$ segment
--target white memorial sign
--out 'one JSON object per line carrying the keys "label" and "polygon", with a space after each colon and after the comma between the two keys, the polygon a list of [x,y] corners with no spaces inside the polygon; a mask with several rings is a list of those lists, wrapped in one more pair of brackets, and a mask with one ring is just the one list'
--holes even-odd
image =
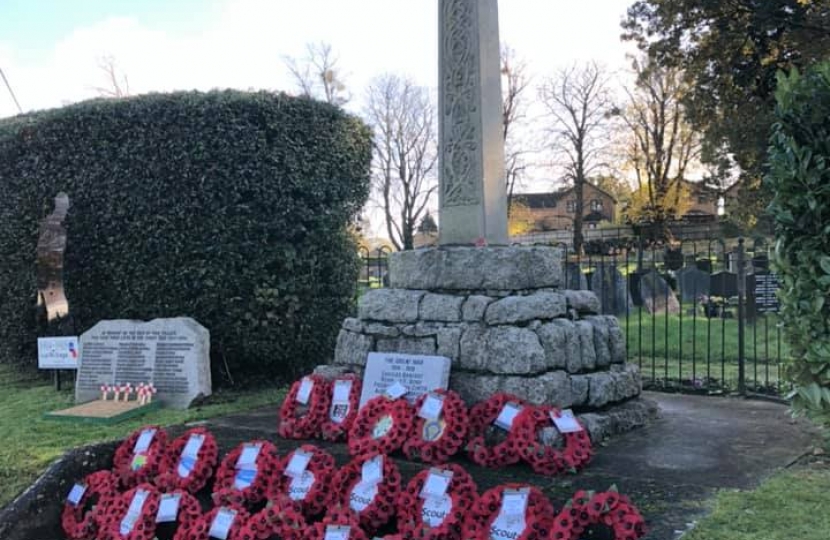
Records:
{"label": "white memorial sign", "polygon": [[380,395],[385,395],[388,388],[395,383],[399,383],[408,389],[406,397],[412,404],[421,395],[436,389],[448,389],[451,360],[447,357],[393,353],[381,353],[373,352],[368,355],[367,364],[365,370],[360,403],[360,407],[373,398]]}

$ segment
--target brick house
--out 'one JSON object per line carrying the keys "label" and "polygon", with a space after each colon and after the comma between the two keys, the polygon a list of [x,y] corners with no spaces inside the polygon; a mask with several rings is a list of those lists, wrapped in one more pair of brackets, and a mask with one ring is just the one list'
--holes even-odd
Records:
{"label": "brick house", "polygon": [[682,217],[685,221],[704,222],[716,221],[718,214],[718,208],[719,200],[721,195],[719,190],[706,185],[702,182],[696,182],[685,180],[681,180],[688,190],[689,196],[691,206]]}
{"label": "brick house", "polygon": [[[515,194],[512,199],[526,208],[531,232],[558,230],[569,230],[573,228],[573,221],[576,209],[576,194],[574,186],[549,193],[533,193]],[[597,228],[602,221],[611,222],[615,221],[617,201],[613,196],[593,184],[586,182],[583,187],[583,221],[585,229]]]}

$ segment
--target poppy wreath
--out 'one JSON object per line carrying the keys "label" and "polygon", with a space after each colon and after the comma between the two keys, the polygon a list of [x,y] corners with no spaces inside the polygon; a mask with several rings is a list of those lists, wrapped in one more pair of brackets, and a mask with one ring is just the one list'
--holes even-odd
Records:
{"label": "poppy wreath", "polygon": [[441,415],[437,421],[433,421],[422,418],[417,414],[429,394],[425,394],[419,397],[414,406],[416,414],[411,436],[404,444],[403,451],[409,459],[419,459],[425,463],[436,464],[446,463],[450,457],[457,453],[461,449],[465,442],[469,425],[469,416],[465,403],[456,392],[439,389],[431,392],[444,397]]}
{"label": "poppy wreath", "polygon": [[305,517],[311,517],[324,513],[333,500],[332,479],[335,473],[336,462],[331,454],[312,445],[303,445],[297,449],[311,454],[311,458],[305,470],[313,476],[312,484],[296,491],[292,490],[292,479],[283,473],[289,464],[295,452],[288,453],[279,463],[277,468],[280,476],[272,482],[267,495],[270,502],[286,496]]}
{"label": "poppy wreath", "polygon": [[619,494],[613,485],[608,491],[599,493],[580,491],[575,494],[562,513],[571,517],[571,538],[579,538],[586,529],[593,525],[603,525],[613,532],[615,540],[637,540],[645,535],[646,531],[644,519],[638,510],[626,496]]}
{"label": "poppy wreath", "polygon": [[517,463],[520,459],[515,434],[515,418],[514,422],[514,429],[507,433],[504,440],[489,447],[485,435],[499,415],[506,403],[514,402],[527,408],[527,405],[524,401],[511,394],[499,392],[493,395],[488,399],[475,405],[470,409],[469,418],[468,442],[466,448],[469,458],[479,465],[492,468],[496,468]]}
{"label": "poppy wreath", "polygon": [[89,474],[80,482],[86,489],[76,505],[66,501],[63,508],[61,519],[62,529],[69,540],[91,540],[95,538],[98,532],[103,514],[111,502],[117,495],[118,478],[110,471],[103,470]]}
{"label": "poppy wreath", "polygon": [[543,428],[555,428],[550,416],[558,417],[561,413],[558,408],[549,406],[528,406],[515,419],[513,427],[518,450],[520,457],[530,465],[535,473],[546,476],[551,476],[567,470],[575,472],[586,464],[592,458],[592,451],[590,438],[586,430],[578,432],[560,434],[564,441],[564,447],[560,449],[543,443],[539,440],[538,433]]}
{"label": "poppy wreath", "polygon": [[419,496],[430,473],[429,469],[423,470],[413,477],[399,497],[398,508],[398,528],[402,536],[408,538],[420,538],[431,540],[463,540],[465,514],[478,498],[477,487],[472,478],[463,467],[456,464],[450,464],[441,468],[452,471],[453,475],[447,490],[447,495],[451,502],[449,509],[440,525],[433,527],[424,522],[424,506],[425,500]]}
{"label": "poppy wreath", "polygon": [[[218,447],[214,437],[205,427],[198,427],[189,430],[169,444],[162,458],[160,466],[160,473],[156,478],[155,482],[161,491],[185,490],[191,493],[196,493],[204,487],[213,475],[218,459]],[[203,442],[198,452],[192,469],[186,477],[179,474],[178,469],[184,448],[193,435],[200,435],[204,437]]]}
{"label": "poppy wreath", "polygon": [[[175,521],[156,523],[155,535],[158,540],[169,539],[175,538],[179,531],[189,529],[202,515],[202,510],[199,501],[190,493],[181,489],[176,489],[169,494],[172,495],[179,495],[179,501],[178,509]],[[159,500],[161,506],[161,498],[165,496],[162,494]]]}
{"label": "poppy wreath", "polygon": [[489,540],[491,536],[491,528],[501,512],[503,492],[508,489],[528,488],[528,499],[525,514],[525,530],[514,540],[548,540],[554,515],[554,508],[548,499],[538,488],[522,484],[503,484],[486,491],[471,507],[472,511],[468,512],[463,536],[464,540]]}
{"label": "poppy wreath", "polygon": [[346,440],[350,429],[354,421],[358,414],[359,402],[362,386],[361,379],[353,374],[337,376],[331,383],[332,395],[333,398],[333,390],[337,382],[346,380],[351,381],[351,387],[348,399],[348,408],[341,422],[338,422],[333,419],[334,403],[331,404],[331,408],[321,425],[321,435],[324,440],[333,442],[337,442]]}
{"label": "poppy wreath", "polygon": [[[242,506],[249,504],[256,504],[265,499],[270,486],[271,479],[278,473],[279,459],[276,446],[269,441],[261,440],[254,440],[239,445],[228,453],[222,461],[216,473],[212,497],[215,505],[227,504]],[[234,481],[237,473],[236,464],[246,444],[260,444],[261,447],[256,459],[257,472],[251,484],[241,489],[235,488]]]}
{"label": "poppy wreath", "polygon": [[294,382],[280,408],[278,432],[281,437],[292,439],[309,439],[319,435],[321,426],[327,417],[331,401],[331,391],[329,382],[323,377],[319,375],[311,375],[306,377],[314,383],[306,406],[297,401],[297,396],[302,383],[302,379]]}
{"label": "poppy wreath", "polygon": [[[382,479],[377,485],[377,492],[368,504],[360,511],[355,511],[359,519],[359,523],[366,532],[372,533],[384,525],[395,515],[398,499],[401,489],[401,475],[393,460],[383,455]],[[353,460],[340,469],[333,479],[332,486],[336,490],[337,503],[353,511],[352,501],[354,488],[361,482],[363,463],[381,454],[374,453]]]}
{"label": "poppy wreath", "polygon": [[[147,483],[143,483],[114,498],[106,510],[101,523],[101,531],[98,536],[99,540],[153,540],[155,536],[156,517],[158,511],[160,494],[154,485]],[[126,515],[135,495],[140,490],[147,492],[147,496],[141,508],[141,512],[133,524],[131,531],[127,534],[121,534],[120,529],[121,524]]]}
{"label": "poppy wreath", "polygon": [[241,532],[245,524],[250,518],[250,516],[246,509],[238,505],[230,504],[232,505],[217,506],[201,516],[190,524],[188,527],[181,527],[174,536],[174,540],[210,540],[209,534],[212,523],[219,511],[223,509],[228,509],[236,511],[237,513],[228,531],[226,540],[240,540],[241,536]]}
{"label": "poppy wreath", "polygon": [[294,502],[283,495],[275,499],[269,501],[269,506],[252,515],[242,527],[238,536],[238,540],[266,540],[276,536],[283,540],[302,540],[307,526],[305,518],[295,507]]}
{"label": "poppy wreath", "polygon": [[346,526],[350,527],[349,536],[349,540],[368,540],[368,536],[359,525],[360,520],[357,514],[346,506],[336,504],[328,512],[321,522],[311,525],[306,529],[304,539],[307,540],[325,540],[326,529],[329,525],[336,526]]}
{"label": "poppy wreath", "polygon": [[368,401],[359,411],[349,433],[348,446],[350,454],[356,457],[364,456],[374,453],[390,454],[399,449],[409,437],[414,423],[414,411],[405,398],[391,399],[385,396],[378,396]]}
{"label": "poppy wreath", "polygon": [[[128,489],[140,483],[149,482],[155,478],[160,470],[161,462],[164,455],[167,437],[166,432],[159,427],[150,425],[143,427],[135,431],[122,442],[116,450],[113,460],[114,472],[118,477],[123,489]],[[155,429],[155,433],[146,451],[141,454],[144,463],[138,463],[137,456],[133,451],[142,432],[149,429]]]}

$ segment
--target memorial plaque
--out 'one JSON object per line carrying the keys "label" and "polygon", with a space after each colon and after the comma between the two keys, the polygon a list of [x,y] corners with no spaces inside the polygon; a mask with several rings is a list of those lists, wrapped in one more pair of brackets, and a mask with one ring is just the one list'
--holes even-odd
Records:
{"label": "memorial plaque", "polygon": [[82,335],[80,340],[82,355],[77,375],[75,396],[77,404],[101,398],[100,386],[130,383],[135,387],[140,383],[153,383],[158,392],[156,399],[165,405],[176,408],[187,408],[193,399],[211,394],[211,381],[209,349],[210,343],[209,332],[192,318],[173,318],[169,319],[157,319],[148,322],[125,320],[101,321]]}
{"label": "memorial plaque", "polygon": [[779,301],[777,296],[777,292],[780,287],[777,274],[769,272],[759,272],[751,276],[747,276],[747,280],[754,279],[754,298],[755,310],[760,313],[775,312],[779,310]]}
{"label": "memorial plaque", "polygon": [[369,353],[365,371],[360,402],[360,408],[368,401],[376,396],[384,394],[387,388],[394,383],[398,382],[405,386],[408,392],[405,396],[412,404],[420,395],[436,389],[442,389],[446,390],[448,386],[451,360],[445,357],[392,353],[374,353]]}

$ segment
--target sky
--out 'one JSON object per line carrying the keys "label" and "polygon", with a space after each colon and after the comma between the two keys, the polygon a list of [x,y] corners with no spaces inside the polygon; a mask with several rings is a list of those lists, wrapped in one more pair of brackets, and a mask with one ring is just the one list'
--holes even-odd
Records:
{"label": "sky", "polygon": [[[99,96],[98,87],[106,86],[106,76],[99,66],[102,57],[113,57],[119,70],[127,75],[131,94],[160,91],[224,88],[290,90],[294,88],[283,60],[284,56],[302,57],[307,43],[329,42],[339,58],[347,85],[354,98],[346,108],[359,113],[364,90],[373,77],[389,72],[408,76],[431,89],[437,87],[437,0],[0,0],[0,65],[24,111],[56,107]],[[500,38],[524,58],[535,83],[574,62],[598,61],[612,70],[625,71],[625,54],[634,48],[620,42],[620,22],[632,0],[499,0]],[[17,108],[5,88],[0,85],[0,118],[17,114]]]}

